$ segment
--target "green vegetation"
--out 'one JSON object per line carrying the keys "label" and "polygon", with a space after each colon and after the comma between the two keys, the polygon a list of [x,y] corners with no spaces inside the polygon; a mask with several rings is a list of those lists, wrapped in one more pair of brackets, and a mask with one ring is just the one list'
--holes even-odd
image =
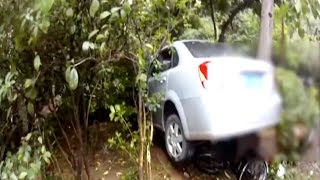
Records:
{"label": "green vegetation", "polygon": [[[108,147],[118,148],[130,155],[130,160],[138,167],[131,174],[142,179],[151,179],[150,149],[152,145],[153,132],[150,113],[157,107],[162,95],[148,96],[146,82],[149,63],[164,44],[168,44],[177,39],[192,38],[209,39],[213,41],[229,42],[249,45],[254,53],[259,40],[261,3],[256,0],[234,0],[230,1],[220,0],[215,1],[163,0],[48,0],[44,1],[38,0],[2,0],[0,4],[0,154],[0,179],[30,179],[47,176],[46,166],[57,164],[54,154],[54,149],[59,149],[72,169],[75,178],[80,179],[84,173],[91,178],[87,156],[92,140],[88,128],[93,116],[100,110],[109,114],[102,119],[122,124],[116,134],[107,141]],[[301,47],[290,47],[298,41],[307,44],[319,40],[320,1],[316,0],[275,1],[274,18],[274,60],[280,67],[277,72],[281,92],[284,98],[285,106],[280,129],[293,127],[296,122],[306,124],[309,129],[319,116],[319,108],[316,102],[316,89],[320,84],[320,72],[319,55],[308,52],[283,51]],[[314,88],[308,89],[304,88],[301,79],[296,74],[301,70],[308,73],[316,82]],[[288,134],[280,134],[282,145],[284,152],[298,152],[296,142],[287,141]],[[76,140],[71,142],[71,135],[75,135]],[[139,128],[132,128],[137,124]]]}
{"label": "green vegetation", "polygon": [[[315,126],[317,121],[319,121],[320,112],[319,105],[317,101],[317,90],[313,87],[309,88],[305,88],[301,79],[292,71],[280,68],[278,68],[276,73],[280,91],[282,95],[283,99],[283,105],[284,107],[281,119],[281,122],[277,130],[279,138],[278,138],[281,149],[288,159],[284,159],[282,160],[297,161],[299,157],[297,153],[302,152],[302,150],[306,148],[307,143],[306,138],[307,140],[308,130]],[[303,130],[307,127],[307,131]]]}

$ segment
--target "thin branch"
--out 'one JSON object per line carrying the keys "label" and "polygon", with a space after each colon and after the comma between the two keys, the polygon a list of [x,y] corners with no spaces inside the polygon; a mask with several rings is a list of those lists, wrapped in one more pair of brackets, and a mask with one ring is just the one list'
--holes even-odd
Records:
{"label": "thin branch", "polygon": [[[63,149],[60,143],[59,142],[59,141],[55,135],[53,135],[56,140],[58,147],[59,148],[61,152],[68,164],[70,166],[73,173],[74,174],[73,168],[71,167],[73,167],[72,164],[69,159],[67,154]],[[71,154],[73,154],[72,152]]]}
{"label": "thin branch", "polygon": [[85,62],[89,60],[96,61],[96,59],[92,57],[88,57],[88,58],[83,59],[78,62],[74,65],[74,67],[78,66]]}
{"label": "thin branch", "polygon": [[100,81],[98,81],[94,87],[91,93],[90,94],[88,105],[87,111],[86,118],[85,126],[88,126],[89,114],[90,112],[91,102],[94,95],[93,95],[98,85],[99,83],[100,85]]}
{"label": "thin branch", "polygon": [[214,28],[214,39],[217,40],[217,30],[215,20],[214,12],[212,0],[209,0],[210,5],[211,17]]}

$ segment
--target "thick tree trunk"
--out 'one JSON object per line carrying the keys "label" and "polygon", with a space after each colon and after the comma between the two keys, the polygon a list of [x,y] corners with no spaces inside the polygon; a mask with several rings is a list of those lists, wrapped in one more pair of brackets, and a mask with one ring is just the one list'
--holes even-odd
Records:
{"label": "thick tree trunk", "polygon": [[257,58],[264,60],[269,61],[271,60],[272,48],[272,41],[273,21],[273,10],[274,0],[262,0],[261,19],[260,35],[259,42],[258,50],[257,54]]}
{"label": "thick tree trunk", "polygon": [[[257,54],[257,58],[263,60],[267,61],[271,61],[272,55],[272,42],[273,20],[273,12],[274,0],[262,0],[261,17],[260,35],[258,49]],[[259,150],[260,154],[262,155],[265,160],[269,160],[273,158],[277,150],[276,145],[276,133],[272,133],[265,137],[260,137]],[[267,148],[265,147],[268,146]]]}

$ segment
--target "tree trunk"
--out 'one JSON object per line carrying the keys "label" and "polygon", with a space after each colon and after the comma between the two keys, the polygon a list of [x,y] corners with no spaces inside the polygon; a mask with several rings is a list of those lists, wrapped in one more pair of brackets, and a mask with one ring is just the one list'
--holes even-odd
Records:
{"label": "tree trunk", "polygon": [[144,178],[144,143],[145,145],[144,138],[144,132],[143,111],[143,103],[142,94],[141,90],[139,90],[138,101],[139,105],[138,106],[138,122],[139,126],[140,142],[139,159],[139,167],[138,171],[139,175],[139,180],[143,180]]}
{"label": "tree trunk", "polygon": [[[272,42],[273,20],[273,10],[274,0],[262,0],[261,16],[260,35],[258,49],[257,54],[257,58],[263,60],[271,62],[272,54]],[[276,139],[275,134],[271,134],[271,137],[266,138],[266,137],[262,138],[262,140],[260,136],[260,141],[258,149],[265,160],[269,160],[273,158],[275,154],[274,154],[276,150],[271,147],[275,145]],[[266,144],[270,145],[270,147],[269,148],[265,148]]]}
{"label": "tree trunk", "polygon": [[[82,131],[80,119],[79,114],[79,102],[75,100],[74,101],[74,116],[76,128],[76,132],[78,135],[78,144],[79,142],[78,151],[75,153],[77,154],[76,161],[75,171],[76,173],[76,179],[82,179],[83,160],[83,142]],[[79,99],[79,96],[75,96],[78,97]]]}
{"label": "tree trunk", "polygon": [[214,11],[213,6],[213,2],[212,1],[214,0],[209,0],[210,7],[211,17],[212,22],[214,27],[214,39],[217,40],[217,30],[215,20]]}
{"label": "tree trunk", "polygon": [[257,58],[268,61],[271,61],[272,47],[272,41],[273,21],[273,10],[274,0],[262,0],[261,19],[260,35],[259,42],[258,50],[257,54]]}

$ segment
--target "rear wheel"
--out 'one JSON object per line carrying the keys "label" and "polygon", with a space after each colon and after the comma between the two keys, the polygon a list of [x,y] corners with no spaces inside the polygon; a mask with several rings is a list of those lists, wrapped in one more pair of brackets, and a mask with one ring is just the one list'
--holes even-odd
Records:
{"label": "rear wheel", "polygon": [[268,166],[266,162],[262,160],[258,159],[251,159],[247,161],[242,169],[242,170],[239,176],[239,180],[267,180],[268,172]]}
{"label": "rear wheel", "polygon": [[220,159],[219,154],[217,154],[214,152],[209,152],[205,153],[202,153],[197,155],[196,162],[197,167],[202,171],[206,173],[213,174],[218,174],[225,168],[225,164],[226,162]]}
{"label": "rear wheel", "polygon": [[179,118],[176,114],[173,114],[169,115],[166,121],[165,128],[165,144],[167,153],[171,161],[175,163],[185,162],[187,160],[193,155],[193,148],[190,142],[189,142],[185,139],[184,132]]}

